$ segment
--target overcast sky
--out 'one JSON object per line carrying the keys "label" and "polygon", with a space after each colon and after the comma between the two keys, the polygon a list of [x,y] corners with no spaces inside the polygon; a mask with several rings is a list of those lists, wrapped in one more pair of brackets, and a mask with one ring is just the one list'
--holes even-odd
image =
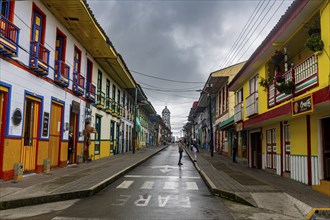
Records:
{"label": "overcast sky", "polygon": [[[179,1],[173,0],[162,0],[128,1],[88,0],[89,5],[98,21],[106,32],[116,49],[122,56],[136,81],[141,85],[149,100],[160,115],[166,104],[171,113],[171,125],[174,136],[180,135],[180,131],[186,122],[193,101],[198,101],[200,93],[194,91],[203,87],[210,73],[235,63],[246,60],[268,34],[280,18],[291,4],[292,0],[268,0],[264,1],[254,0],[183,0]],[[182,82],[172,82],[161,79],[168,79]],[[157,79],[145,75],[161,78]],[[235,41],[237,46],[233,48]],[[164,89],[169,91],[158,91]],[[243,31],[244,26],[247,31]]]}

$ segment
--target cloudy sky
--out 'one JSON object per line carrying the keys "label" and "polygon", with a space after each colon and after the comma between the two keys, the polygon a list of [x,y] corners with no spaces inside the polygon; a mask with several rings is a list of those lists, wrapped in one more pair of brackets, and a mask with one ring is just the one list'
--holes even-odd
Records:
{"label": "cloudy sky", "polygon": [[247,59],[267,35],[291,4],[293,0],[177,0],[120,0],[116,1],[106,0],[88,0],[89,5],[98,21],[106,32],[116,49],[123,57],[135,80],[141,85],[149,100],[160,115],[166,104],[171,112],[171,122],[172,130],[175,136],[180,135],[180,131],[186,122],[193,101],[198,101],[200,93],[194,91],[203,87],[210,73],[230,65]]}

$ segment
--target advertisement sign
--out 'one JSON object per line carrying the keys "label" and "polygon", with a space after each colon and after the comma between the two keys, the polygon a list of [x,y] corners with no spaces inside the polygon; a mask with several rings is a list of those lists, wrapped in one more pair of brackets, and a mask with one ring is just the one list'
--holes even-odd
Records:
{"label": "advertisement sign", "polygon": [[312,95],[309,95],[296,100],[292,101],[292,116],[295,116],[311,112],[313,112],[313,99]]}

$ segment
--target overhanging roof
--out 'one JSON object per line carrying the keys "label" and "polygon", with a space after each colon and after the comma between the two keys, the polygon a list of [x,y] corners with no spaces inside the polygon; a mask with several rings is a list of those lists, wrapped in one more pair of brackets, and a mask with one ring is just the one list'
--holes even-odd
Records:
{"label": "overhanging roof", "polygon": [[113,79],[118,85],[124,88],[134,88],[134,81],[120,55],[116,51],[105,32],[96,20],[90,8],[85,0],[67,0],[63,1],[53,0],[40,0],[53,14],[62,25],[76,38],[99,64]]}

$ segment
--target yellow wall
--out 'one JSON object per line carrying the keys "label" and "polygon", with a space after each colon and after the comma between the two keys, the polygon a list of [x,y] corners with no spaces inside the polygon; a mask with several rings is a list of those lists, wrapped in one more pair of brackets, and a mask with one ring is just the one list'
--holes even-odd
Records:
{"label": "yellow wall", "polygon": [[66,161],[68,157],[68,142],[61,142],[61,148],[60,153],[61,151],[60,160],[61,161]]}
{"label": "yellow wall", "polygon": [[43,165],[43,160],[45,159],[49,159],[48,156],[48,151],[49,141],[39,141],[38,150],[37,166],[38,165]]}
{"label": "yellow wall", "polygon": [[102,158],[110,156],[110,140],[108,141],[101,141],[100,153],[99,158]]}
{"label": "yellow wall", "polygon": [[4,153],[3,170],[5,171],[14,169],[14,163],[20,161],[21,150],[22,140],[20,139],[5,139],[4,142]]}
{"label": "yellow wall", "polygon": [[296,155],[307,155],[307,135],[306,116],[304,115],[294,118],[288,122],[290,126],[290,138],[291,150],[291,154]]}

